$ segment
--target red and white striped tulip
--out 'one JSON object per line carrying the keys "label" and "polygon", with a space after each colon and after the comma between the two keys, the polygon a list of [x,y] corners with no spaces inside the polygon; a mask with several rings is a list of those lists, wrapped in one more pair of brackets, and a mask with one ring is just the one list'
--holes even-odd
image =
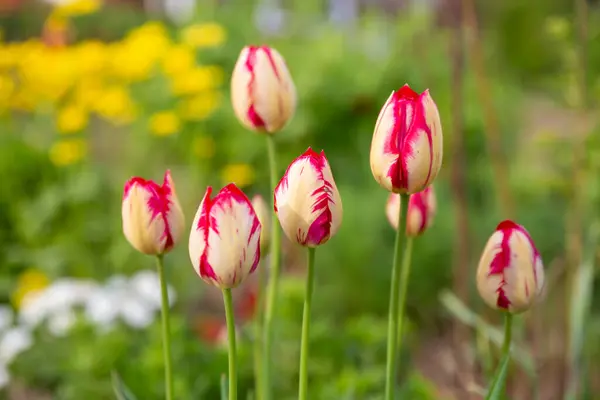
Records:
{"label": "red and white striped tulip", "polygon": [[179,241],[182,235],[184,226],[184,216],[176,194],[170,171],[166,171],[162,186],[151,180],[146,180],[140,177],[134,177],[127,181],[125,185],[122,203],[122,215],[124,235],[133,247],[144,254],[155,255],[163,254],[171,250]]}
{"label": "red and white striped tulip", "polygon": [[[423,191],[410,195],[407,214],[406,235],[410,237],[415,237],[420,235],[426,231],[431,225],[435,216],[437,205],[433,185],[430,185]],[[394,193],[390,193],[386,207],[386,213],[389,221],[394,229],[398,229],[399,221],[399,214],[401,202],[401,198],[399,194]]]}
{"label": "red and white striped tulip", "polygon": [[252,199],[252,204],[254,208],[256,214],[262,227],[262,230],[260,240],[261,253],[264,257],[269,249],[270,240],[271,218],[271,212],[265,201],[261,195],[255,195]]}
{"label": "red and white striped tulip", "polygon": [[316,247],[325,243],[337,232],[342,221],[342,202],[326,157],[323,151],[319,154],[309,148],[306,152],[292,162],[274,191],[275,203],[275,211],[283,229],[289,239],[307,247]]}
{"label": "red and white striped tulip", "polygon": [[234,113],[244,126],[256,131],[272,134],[282,129],[294,114],[296,106],[296,89],[283,57],[274,49],[267,46],[246,46],[242,51],[233,70],[231,82],[231,97]]}
{"label": "red and white striped tulip", "polygon": [[231,183],[223,188],[215,197],[211,198],[212,188],[208,187],[194,219],[189,240],[189,252],[192,263],[196,272],[203,280],[220,288],[233,288],[237,286],[251,273],[257,268],[260,258],[260,245],[261,225],[252,205],[247,197],[235,184]]}
{"label": "red and white striped tulip", "polygon": [[524,227],[509,220],[500,223],[488,241],[480,260],[477,272],[477,288],[484,301],[491,307],[514,313],[522,312],[528,309],[540,295],[544,284],[544,269],[540,255],[531,237]]}
{"label": "red and white striped tulip", "polygon": [[441,167],[443,152],[443,138],[440,117],[437,107],[427,90],[420,94],[413,91],[407,84],[397,91],[392,93],[380,112],[375,128],[371,146],[370,161],[372,173],[377,182],[384,188],[391,192],[403,194],[413,194],[421,191],[431,184],[436,177]]}

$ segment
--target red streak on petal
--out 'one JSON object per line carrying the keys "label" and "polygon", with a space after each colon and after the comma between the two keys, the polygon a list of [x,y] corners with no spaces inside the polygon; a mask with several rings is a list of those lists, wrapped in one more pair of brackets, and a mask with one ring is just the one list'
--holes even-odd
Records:
{"label": "red streak on petal", "polygon": [[215,281],[218,281],[216,274],[208,261],[209,252],[212,250],[209,245],[209,233],[210,229],[219,229],[211,227],[217,223],[216,219],[210,217],[213,202],[211,199],[212,187],[208,186],[201,205],[201,213],[197,223],[196,229],[203,232],[203,236],[201,239],[205,242],[204,252],[200,255],[199,266],[199,275],[205,279],[211,279]]}
{"label": "red streak on petal", "polygon": [[418,229],[417,235],[424,232],[428,226],[430,216],[429,209],[428,201],[430,195],[431,187],[427,187],[427,188],[420,192],[414,194],[410,196],[409,205],[409,209],[408,213],[417,212],[421,215],[421,223]]}
{"label": "red streak on petal", "polygon": [[[433,142],[431,129],[426,122],[423,98],[428,95],[428,90],[419,95],[407,85],[405,85],[394,93],[391,100],[393,111],[394,124],[391,135],[384,147],[385,152],[397,155],[397,159],[391,166],[388,172],[393,188],[406,190],[409,185],[408,180],[409,180],[407,164],[409,158],[413,157],[413,146],[423,132],[427,135],[429,145],[430,159],[429,169],[425,186],[428,184],[431,178],[433,158]],[[411,121],[407,121],[410,112]]]}
{"label": "red streak on petal", "polygon": [[538,261],[542,259],[529,233],[523,226],[516,223],[510,220],[505,220],[498,225],[497,229],[513,229],[523,234],[527,239],[531,247],[533,256],[532,259],[532,263],[534,274],[534,279],[537,286],[538,280],[537,271],[535,267]]}
{"label": "red streak on petal", "polygon": [[500,246],[500,250],[494,257],[490,266],[489,275],[501,275],[502,277],[501,282],[497,290],[498,295],[497,304],[498,307],[504,309],[508,309],[510,305],[510,302],[504,290],[506,283],[504,276],[504,270],[510,266],[511,254],[509,243],[510,238],[514,230],[510,227],[505,227],[500,224],[497,229],[501,231],[503,235]]}
{"label": "red streak on petal", "polygon": [[[246,59],[245,65],[250,74],[251,78],[248,83],[248,95],[252,102],[254,97],[256,80],[255,67],[258,51],[263,51],[266,55],[277,79],[279,80],[280,76],[275,64],[272,53],[270,48],[266,46],[248,46],[248,55]],[[266,124],[262,117],[257,112],[254,104],[251,103],[248,109],[247,114],[248,118],[255,128],[264,128]]]}

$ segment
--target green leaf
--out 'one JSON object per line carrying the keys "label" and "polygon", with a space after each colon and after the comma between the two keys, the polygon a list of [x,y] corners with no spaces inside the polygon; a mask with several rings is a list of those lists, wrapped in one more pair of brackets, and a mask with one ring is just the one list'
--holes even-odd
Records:
{"label": "green leaf", "polygon": [[113,389],[117,400],[137,400],[137,398],[127,387],[121,379],[119,375],[114,371],[111,373]]}
{"label": "green leaf", "polygon": [[490,387],[488,394],[485,399],[488,400],[498,400],[502,399],[503,394],[507,375],[508,367],[510,360],[510,351],[504,357],[499,368],[495,379]]}

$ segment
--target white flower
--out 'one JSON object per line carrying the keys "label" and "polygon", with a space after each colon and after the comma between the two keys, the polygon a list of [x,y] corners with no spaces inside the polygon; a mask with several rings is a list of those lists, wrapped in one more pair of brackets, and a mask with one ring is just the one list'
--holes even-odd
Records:
{"label": "white flower", "polygon": [[[131,278],[129,282],[132,290],[138,294],[142,298],[150,304],[153,308],[157,310],[161,308],[161,290],[159,277],[154,271],[144,270],[137,273]],[[172,306],[175,302],[176,294],[172,287],[168,287],[169,304]]]}
{"label": "white flower", "polygon": [[48,321],[48,329],[53,335],[61,337],[66,335],[71,329],[75,325],[77,318],[75,313],[72,309],[64,312],[55,314],[51,316]]}
{"label": "white flower", "polygon": [[33,343],[33,339],[29,329],[22,327],[15,327],[6,331],[0,340],[0,363],[10,364],[15,357],[22,352],[30,348]]}
{"label": "white flower", "polygon": [[110,329],[119,315],[119,308],[118,299],[113,295],[114,291],[103,288],[97,288],[89,297],[84,307],[85,318],[92,323],[102,328]]}
{"label": "white flower", "polygon": [[4,388],[5,387],[9,384],[10,380],[10,375],[6,365],[0,364],[0,389]]}
{"label": "white flower", "polygon": [[123,296],[121,302],[120,315],[124,322],[129,326],[136,329],[141,329],[151,325],[154,320],[155,314],[154,309],[145,301],[141,298],[134,295],[129,295],[127,296]]}
{"label": "white flower", "polygon": [[11,326],[12,326],[13,320],[13,314],[11,309],[7,306],[0,306],[0,332],[3,332]]}

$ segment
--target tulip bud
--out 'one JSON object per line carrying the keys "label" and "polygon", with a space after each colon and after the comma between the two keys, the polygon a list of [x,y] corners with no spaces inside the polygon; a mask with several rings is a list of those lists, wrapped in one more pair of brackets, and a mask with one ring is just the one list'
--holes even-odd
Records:
{"label": "tulip bud", "polygon": [[283,229],[289,239],[307,247],[315,247],[328,241],[338,230],[342,220],[342,203],[327,160],[324,152],[318,154],[310,148],[292,163],[275,189],[275,211]]}
{"label": "tulip bud", "polygon": [[374,177],[381,186],[391,192],[405,194],[413,194],[421,191],[433,182],[441,167],[443,151],[443,142],[441,122],[437,108],[427,90],[420,95],[413,91],[409,86],[405,85],[397,91],[392,93],[380,112],[375,128],[371,148],[370,159],[371,169]]}
{"label": "tulip bud", "polygon": [[267,46],[247,46],[242,51],[233,70],[231,82],[231,96],[234,112],[243,125],[253,130],[272,134],[282,129],[294,113],[296,105],[296,91],[293,81],[282,56],[274,49]]}
{"label": "tulip bud", "polygon": [[480,260],[477,273],[477,288],[484,301],[491,307],[514,313],[519,313],[527,310],[541,293],[544,283],[544,272],[542,260],[528,232],[521,226],[509,220],[500,223],[488,241]]}
{"label": "tulip bud", "polygon": [[183,232],[184,224],[184,216],[176,194],[170,171],[166,171],[162,187],[153,181],[137,177],[132,178],[125,183],[122,205],[123,230],[126,238],[136,250],[148,255],[159,255],[170,251],[179,241]]}
{"label": "tulip bud", "polygon": [[[410,195],[407,215],[406,235],[410,237],[416,237],[423,233],[432,223],[436,210],[436,199],[432,184],[422,191],[414,194]],[[401,199],[400,195],[395,193],[390,193],[386,207],[386,213],[389,221],[394,229],[398,229],[398,222]]]}
{"label": "tulip bud", "polygon": [[251,273],[257,268],[260,258],[260,245],[261,225],[253,208],[247,197],[235,184],[231,183],[222,189],[215,197],[211,199],[212,188],[208,187],[194,219],[189,240],[189,252],[192,263],[196,272],[203,280],[220,288],[233,288],[237,286]]}
{"label": "tulip bud", "polygon": [[262,230],[260,240],[261,253],[264,257],[266,255],[269,249],[270,239],[270,229],[271,213],[269,208],[261,195],[255,195],[252,200],[252,204],[258,219],[262,227]]}

